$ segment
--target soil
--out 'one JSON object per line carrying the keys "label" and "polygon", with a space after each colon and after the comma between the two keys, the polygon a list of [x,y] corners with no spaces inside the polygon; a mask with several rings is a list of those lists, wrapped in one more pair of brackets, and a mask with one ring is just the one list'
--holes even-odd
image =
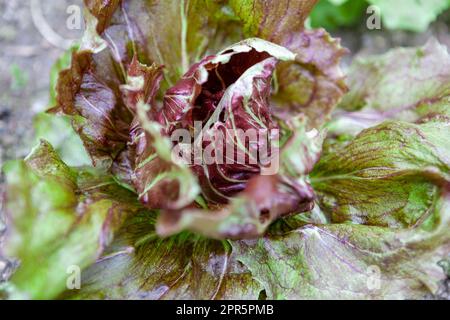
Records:
{"label": "soil", "polygon": [[[35,115],[48,107],[49,79],[50,70],[55,60],[65,51],[50,43],[52,33],[46,34],[45,30],[39,31],[34,22],[31,7],[32,2],[42,5],[43,16],[49,27],[56,31],[60,36],[67,39],[79,38],[83,30],[69,30],[66,23],[69,15],[66,11],[69,5],[80,5],[82,0],[60,0],[56,1],[30,0],[0,0],[0,156],[0,167],[8,160],[22,158],[26,155],[32,146],[33,140],[33,129],[32,120]],[[417,46],[422,45],[431,37],[435,37],[450,48],[450,12],[445,14],[424,33],[420,34],[398,31],[393,32],[385,30],[369,31],[362,25],[356,28],[342,30],[331,33],[337,37],[341,37],[343,45],[353,52],[344,60],[344,66],[348,66],[355,53],[357,56],[384,53],[391,48],[399,46]],[[0,201],[3,191],[3,176],[0,176]],[[2,279],[1,269],[7,264],[0,259],[0,283]],[[0,234],[2,233],[1,212],[2,203],[0,203]],[[448,281],[444,286],[448,298]]]}

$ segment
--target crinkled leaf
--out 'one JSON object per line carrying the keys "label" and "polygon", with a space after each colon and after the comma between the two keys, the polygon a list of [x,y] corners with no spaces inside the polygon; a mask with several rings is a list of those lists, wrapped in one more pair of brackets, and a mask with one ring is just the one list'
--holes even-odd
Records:
{"label": "crinkled leaf", "polygon": [[154,224],[156,215],[149,212],[136,215],[128,221],[113,244],[97,262],[83,273],[81,290],[74,292],[67,292],[63,298],[80,299],[257,299],[261,289],[260,284],[252,278],[248,270],[239,263],[233,253],[229,244],[225,241],[208,240],[187,234],[183,234],[173,238],[162,240],[156,235]]}
{"label": "crinkled leaf", "polygon": [[348,144],[323,157],[312,173],[312,184],[319,197],[321,206],[330,216],[333,222],[351,221],[360,224],[387,226],[394,228],[415,226],[428,217],[434,200],[438,194],[437,185],[446,185],[450,180],[450,124],[448,119],[437,119],[420,125],[403,122],[388,122],[364,131]]}
{"label": "crinkled leaf", "polygon": [[57,106],[50,111],[71,116],[73,126],[80,136],[96,167],[109,169],[117,156],[125,147],[129,139],[129,130],[133,115],[121,99],[120,87],[123,77],[117,69],[116,65],[107,51],[103,50],[99,53],[93,53],[89,51],[82,51],[73,54],[71,68],[61,72],[57,87]]}
{"label": "crinkled leaf", "polygon": [[[172,132],[177,126],[193,125],[193,120],[208,120],[224,96],[230,100],[232,92],[250,99],[253,93],[253,78],[261,78],[265,82],[260,85],[260,90],[267,96],[270,92],[270,87],[267,82],[270,78],[276,61],[266,61],[268,71],[264,73],[260,66],[252,69],[252,73],[247,71],[254,66],[272,57],[279,61],[290,61],[295,59],[295,54],[285,48],[258,38],[250,38],[230,46],[215,55],[207,56],[199,62],[192,65],[188,72],[171,88],[166,92],[160,121],[168,128],[168,132]],[[200,108],[196,118],[194,107]],[[248,77],[240,79],[246,72]],[[269,108],[266,103],[265,108]],[[235,83],[240,80],[239,84]],[[227,96],[224,95],[228,91]]]}
{"label": "crinkled leaf", "polygon": [[365,128],[376,125],[387,119],[396,119],[413,122],[437,114],[450,116],[450,57],[445,46],[441,45],[435,40],[431,40],[422,48],[404,48],[396,49],[384,55],[363,59],[356,60],[349,71],[348,84],[350,91],[344,98],[339,107],[346,111],[337,111],[335,117],[329,127],[332,132],[337,134],[348,133],[354,134]]}
{"label": "crinkled leaf", "polygon": [[434,206],[437,223],[430,231],[416,230],[395,231],[386,228],[355,225],[307,225],[274,229],[260,240],[230,241],[231,247],[225,242],[204,239],[185,234],[165,240],[160,240],[154,230],[155,215],[149,212],[138,214],[127,222],[113,244],[97,262],[83,273],[81,290],[64,294],[63,298],[83,299],[257,299],[263,290],[269,299],[317,299],[321,298],[338,299],[413,299],[422,298],[427,294],[436,292],[438,282],[446,276],[437,263],[448,254],[450,247],[449,229],[450,199],[446,193]]}
{"label": "crinkled leaf", "polygon": [[321,125],[327,120],[330,113],[347,90],[345,84],[342,72],[340,68],[340,59],[347,51],[340,46],[340,41],[333,39],[325,30],[304,30],[304,21],[316,1],[301,0],[291,1],[277,1],[276,3],[251,0],[247,1],[231,1],[230,5],[234,8],[235,12],[244,22],[244,30],[247,36],[256,36],[274,42],[287,48],[296,54],[295,62],[284,62],[278,66],[276,76],[276,91],[274,95],[274,101],[278,107],[277,115],[284,120],[302,113],[309,117],[309,126],[316,127]]}
{"label": "crinkled leaf", "polygon": [[277,70],[277,78],[276,91],[274,95],[274,101],[277,106],[276,114],[282,119],[288,119],[301,113],[306,115],[309,119],[309,126],[318,127],[328,120],[331,112],[347,91],[343,74],[340,67],[340,60],[347,51],[341,47],[339,40],[334,39],[323,29],[318,30],[306,30],[301,33],[294,34],[284,45],[292,51],[297,54],[294,62],[281,63]]}
{"label": "crinkled leaf", "polygon": [[291,1],[285,0],[267,2],[262,0],[231,0],[229,3],[230,6],[243,23],[244,34],[248,37],[258,37],[282,45],[290,40],[287,40],[304,29],[304,22],[315,4],[318,0],[295,0]]}
{"label": "crinkled leaf", "polygon": [[127,83],[120,86],[122,94],[122,99],[128,108],[134,114],[134,119],[129,128],[129,142],[113,165],[113,171],[121,180],[133,185],[140,201],[150,208],[169,209],[173,210],[182,208],[192,203],[198,195],[199,189],[196,179],[187,167],[175,162],[172,156],[172,143],[165,134],[165,130],[156,120],[158,116],[158,110],[155,101],[156,94],[159,88],[162,77],[161,68],[154,65],[148,66],[141,64],[135,56],[127,72]]}
{"label": "crinkled leaf", "polygon": [[[137,110],[138,103],[148,104],[152,106],[151,112],[155,113],[156,111],[155,99],[160,86],[162,75],[162,67],[158,67],[155,65],[148,66],[140,63],[136,55],[135,56],[127,71],[127,82],[120,87],[122,94],[122,98],[126,106],[135,113]],[[150,115],[152,119],[156,117],[154,114]]]}
{"label": "crinkled leaf", "polygon": [[137,106],[137,123],[132,135],[135,146],[136,163],[133,180],[139,198],[147,207],[171,210],[175,210],[180,209],[194,202],[200,191],[196,178],[187,166],[181,163],[176,163],[172,156],[172,144],[168,137],[162,134],[163,128],[159,123],[148,118],[148,114],[150,110],[149,106],[141,102]]}
{"label": "crinkled leaf", "polygon": [[[178,129],[184,129],[193,132],[192,136],[193,148],[187,156],[189,160],[196,157],[192,170],[197,174],[205,198],[209,201],[217,203],[227,203],[231,197],[244,190],[248,179],[255,175],[259,174],[261,165],[256,158],[260,149],[268,145],[261,141],[255,141],[260,137],[249,138],[253,144],[251,151],[248,141],[244,141],[239,132],[246,133],[251,130],[257,135],[264,132],[268,135],[278,126],[271,116],[269,100],[271,89],[271,77],[278,60],[291,60],[295,58],[294,54],[285,48],[257,38],[251,38],[233,45],[216,55],[209,56],[193,66],[183,78],[166,93],[159,121],[165,125],[168,136]],[[222,154],[216,154],[213,163],[206,158],[212,155],[206,151],[210,148],[221,149]],[[204,152],[199,157],[193,147]],[[232,157],[232,161],[221,159],[220,156]],[[238,153],[246,159],[240,162]],[[192,141],[183,141],[184,145]],[[202,128],[196,127],[198,122]],[[228,154],[230,148],[233,154]]]}
{"label": "crinkled leaf", "polygon": [[185,73],[191,64],[203,56],[208,48],[208,44],[213,41],[222,21],[231,19],[222,10],[222,3],[215,1],[196,0],[168,1],[153,0],[147,1],[133,1],[129,0],[115,1],[85,0],[86,5],[94,16],[98,19],[97,30],[101,37],[106,41],[116,61],[126,64],[132,61],[134,54],[138,54],[141,62],[148,64],[155,63],[166,67],[166,79],[169,84],[175,83],[181,75]]}
{"label": "crinkled leaf", "polygon": [[115,232],[127,217],[142,210],[133,194],[117,186],[111,177],[98,175],[92,172],[74,170],[65,165],[50,145],[43,140],[24,161],[9,162],[5,167],[7,181],[6,192],[6,209],[8,228],[3,249],[5,256],[19,259],[19,267],[10,280],[15,289],[16,295],[10,298],[24,298],[41,299],[54,298],[66,288],[66,281],[70,275],[70,267],[76,266],[82,269],[93,263],[111,241]]}
{"label": "crinkled leaf", "polygon": [[[286,64],[282,71],[277,73],[281,82],[279,100],[283,101],[283,108],[291,110],[295,115],[302,111],[312,118],[311,125],[321,124],[345,91],[345,87],[339,67],[339,60],[345,52],[325,31],[306,31],[302,34],[305,19],[316,1],[311,0],[280,1],[267,3],[259,0],[239,0],[224,4],[206,1],[160,1],[137,2],[125,1],[119,6],[107,25],[103,21],[110,15],[106,14],[100,15],[93,10],[93,14],[99,18],[101,35],[108,44],[116,60],[126,65],[121,69],[126,69],[134,54],[138,53],[141,62],[149,64],[153,62],[165,66],[165,77],[169,84],[174,84],[187,69],[207,52],[212,53],[217,47],[215,36],[224,39],[219,43],[222,47],[236,40],[233,22],[239,21],[242,25],[244,35],[248,37],[258,37],[287,47],[299,55],[295,64]],[[319,50],[324,53],[320,55],[313,54],[313,50]],[[231,29],[229,34],[220,34],[227,28]],[[207,9],[208,15],[198,13]],[[100,1],[87,1],[95,4]],[[303,90],[293,90],[298,87]]]}
{"label": "crinkled leaf", "polygon": [[217,210],[206,210],[191,208],[176,212],[164,212],[158,221],[157,230],[160,235],[166,236],[178,233],[184,230],[188,230],[211,238],[222,239],[251,239],[263,235],[271,223],[282,217],[311,210],[314,205],[315,194],[310,185],[307,177],[318,160],[321,152],[321,146],[324,136],[316,131],[306,132],[306,122],[298,119],[290,122],[290,137],[284,144],[280,152],[279,159],[274,160],[279,165],[278,174],[264,175],[257,175],[249,180],[244,191],[236,197],[230,200],[229,204]]}
{"label": "crinkled leaf", "polygon": [[268,299],[422,299],[427,293],[436,293],[438,282],[446,277],[437,264],[450,251],[450,199],[447,193],[433,208],[440,217],[440,223],[430,232],[415,230],[400,231],[396,232],[386,228],[342,224],[317,226],[309,225],[280,234],[268,235],[261,239],[233,242],[232,246],[238,260],[246,266],[254,278],[262,284],[266,291]]}
{"label": "crinkled leaf", "polygon": [[[70,118],[64,117],[56,117],[43,113],[39,113],[33,120],[33,124],[35,132],[35,138],[36,144],[42,139],[48,141],[58,153],[61,157],[62,161],[71,166],[81,166],[90,164],[90,160],[80,138],[73,129],[70,122]],[[77,49],[74,47],[66,52],[56,61],[51,70],[50,77],[50,93],[49,106],[54,106],[56,102],[57,91],[56,90],[59,74],[63,70],[71,66],[72,52]]]}

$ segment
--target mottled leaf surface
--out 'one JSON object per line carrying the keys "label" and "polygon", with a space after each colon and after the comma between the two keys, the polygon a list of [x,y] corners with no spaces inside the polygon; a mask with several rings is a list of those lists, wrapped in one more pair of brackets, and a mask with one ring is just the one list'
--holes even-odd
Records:
{"label": "mottled leaf surface", "polygon": [[233,242],[232,246],[239,259],[250,271],[255,279],[262,283],[266,291],[268,299],[422,299],[427,292],[436,292],[438,282],[446,276],[437,265],[438,261],[447,255],[450,250],[449,226],[449,199],[448,194],[432,208],[440,215],[440,224],[430,232],[416,230],[395,232],[391,229],[358,225],[308,225],[276,235],[269,235],[257,240]]}
{"label": "mottled leaf surface", "polygon": [[83,273],[82,289],[75,292],[66,292],[63,298],[78,299],[252,299],[257,299],[262,287],[242,264],[237,261],[229,243],[225,241],[208,240],[191,234],[184,234],[164,240],[159,239],[155,231],[155,214],[149,212],[137,215],[127,221],[116,240],[103,257]]}
{"label": "mottled leaf surface", "polygon": [[437,221],[430,230],[407,230],[395,231],[387,228],[356,225],[307,225],[299,223],[272,228],[269,234],[259,239],[224,242],[202,239],[189,234],[184,234],[164,240],[159,240],[154,231],[154,215],[150,213],[140,214],[129,220],[117,239],[101,259],[83,273],[83,284],[81,290],[74,292],[65,292],[64,298],[81,299],[257,299],[263,290],[269,299],[420,299],[430,292],[436,292],[438,282],[446,277],[438,262],[450,251],[449,224],[450,202],[447,193],[432,206]]}
{"label": "mottled leaf surface", "polygon": [[395,119],[413,122],[438,114],[450,116],[450,57],[445,46],[440,44],[435,40],[430,40],[425,46],[418,48],[403,48],[395,49],[383,55],[358,59],[351,66],[347,81],[350,91],[343,99],[332,121],[328,126],[331,132],[337,134],[349,133],[354,134],[364,129],[378,124],[388,119]]}
{"label": "mottled leaf surface", "polygon": [[5,167],[7,181],[6,190],[6,219],[8,226],[2,253],[11,258],[19,259],[19,267],[10,280],[15,289],[13,298],[49,299],[55,297],[66,288],[66,283],[73,266],[83,268],[93,263],[111,241],[113,236],[128,216],[142,210],[133,194],[117,186],[112,177],[102,176],[90,171],[74,170],[65,165],[50,145],[43,140],[24,161],[9,162]]}
{"label": "mottled leaf surface", "polygon": [[300,33],[294,33],[284,45],[292,51],[297,54],[294,62],[281,63],[277,71],[277,83],[273,99],[277,108],[276,113],[283,121],[299,114],[305,114],[309,119],[309,126],[318,128],[328,120],[331,113],[347,90],[340,64],[341,58],[348,52],[340,44],[340,40],[333,39],[324,29],[306,30]]}
{"label": "mottled leaf surface", "polygon": [[450,133],[448,120],[441,121],[437,119],[420,125],[401,122],[390,121],[364,131],[348,144],[322,157],[312,174],[312,184],[319,197],[322,207],[330,216],[332,221],[337,222],[349,221],[360,224],[383,226],[394,228],[414,226],[424,221],[431,213],[432,204],[439,193],[437,186],[448,186],[450,167]]}

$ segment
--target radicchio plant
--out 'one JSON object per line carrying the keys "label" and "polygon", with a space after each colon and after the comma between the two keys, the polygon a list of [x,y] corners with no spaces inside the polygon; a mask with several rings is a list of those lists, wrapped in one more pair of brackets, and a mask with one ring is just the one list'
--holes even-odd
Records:
{"label": "radicchio plant", "polygon": [[[169,235],[187,229],[215,238],[251,238],[261,235],[272,222],[280,217],[311,210],[314,205],[314,192],[305,178],[319,157],[322,136],[315,129],[314,139],[306,137],[306,121],[301,119],[302,102],[295,106],[295,98],[287,103],[284,94],[293,90],[282,81],[289,77],[295,77],[290,81],[302,81],[308,71],[302,64],[314,65],[315,61],[302,50],[320,43],[331,46],[324,51],[325,56],[335,55],[335,78],[323,80],[311,78],[305,82],[319,87],[323,83],[334,82],[335,88],[326,88],[329,100],[319,106],[326,112],[345,90],[337,65],[339,57],[345,52],[322,31],[302,31],[302,24],[290,25],[280,24],[276,27],[297,30],[302,33],[287,34],[278,32],[267,37],[287,47],[257,38],[244,40],[196,62],[186,47],[195,27],[184,31],[183,26],[189,20],[184,11],[191,13],[197,6],[177,8],[174,14],[181,14],[181,35],[180,58],[174,65],[162,66],[161,56],[152,55],[153,44],[149,48],[146,40],[141,38],[144,31],[152,27],[149,21],[140,21],[134,14],[141,16],[143,11],[157,9],[134,1],[117,3],[117,8],[108,25],[101,25],[101,19],[115,4],[106,5],[87,1],[93,15],[88,17],[94,25],[97,16],[96,30],[98,34],[95,41],[86,37],[86,44],[73,56],[71,68],[61,74],[57,87],[57,107],[51,110],[72,116],[72,124],[81,137],[95,165],[111,172],[134,189],[142,203],[149,209],[163,209],[157,227],[160,235]],[[203,135],[208,135],[207,129],[214,128],[215,134],[222,133],[226,143],[231,144],[233,161],[226,163],[195,161],[190,167],[175,162],[170,155],[175,142],[169,140],[176,130],[183,129],[193,132],[196,122],[200,123]],[[258,133],[284,130],[277,138],[285,140],[274,161],[280,162],[281,169],[268,175],[267,162],[250,163],[249,154],[267,146],[262,142],[241,140],[236,132],[250,130]],[[293,140],[299,140],[303,155],[296,155],[297,168],[288,166]],[[92,45],[92,41],[101,48],[111,48],[110,52],[91,53],[83,47]],[[191,143],[205,150],[210,143],[198,141],[194,132]],[[311,105],[326,92],[311,92]],[[166,74],[167,90],[160,89],[165,69],[169,69]],[[272,82],[279,80],[278,93],[272,93]],[[303,12],[307,6],[307,2],[301,1],[295,5]],[[196,57],[211,50],[206,43],[201,52],[196,52]],[[198,201],[205,202],[212,209],[201,210]],[[239,152],[246,154],[242,163],[237,161]],[[282,63],[274,80],[273,76],[280,61]],[[215,3],[210,4],[218,11],[223,9]],[[321,114],[321,118],[313,121],[323,121],[327,114]],[[210,23],[220,25],[212,16]],[[188,158],[195,156],[189,151]],[[186,67],[185,73],[177,78]]]}
{"label": "radicchio plant", "polygon": [[[353,64],[348,78],[349,94],[339,62],[346,50],[325,31],[304,29],[304,22],[316,0],[266,1],[260,0],[192,1],[85,0],[87,29],[80,48],[72,53],[71,65],[58,75],[55,106],[48,111],[67,117],[92,161],[92,166],[67,166],[49,142],[42,141],[25,160],[8,163],[5,168],[8,184],[6,203],[9,225],[4,253],[20,260],[20,266],[4,289],[8,297],[45,298],[207,299],[392,298],[416,298],[437,290],[438,282],[445,277],[437,262],[448,255],[450,242],[449,151],[449,54],[435,41],[419,49],[404,49]],[[231,162],[204,162],[203,153],[218,142],[201,139],[221,133],[232,147]],[[78,265],[83,271],[81,291],[65,290],[67,266]],[[269,133],[270,140],[241,141],[237,132],[248,130]],[[257,152],[268,149],[268,159],[277,163],[275,171]],[[172,138],[179,132],[188,132],[187,142]],[[388,111],[399,108],[410,116],[390,115]],[[368,285],[375,269],[377,286]],[[421,86],[417,76],[426,73]],[[241,153],[245,163],[235,161]]]}

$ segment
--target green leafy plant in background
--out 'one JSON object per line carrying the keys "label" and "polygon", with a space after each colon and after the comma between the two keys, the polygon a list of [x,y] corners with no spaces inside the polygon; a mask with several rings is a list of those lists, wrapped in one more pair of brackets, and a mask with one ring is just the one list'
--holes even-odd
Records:
{"label": "green leafy plant in background", "polygon": [[331,30],[340,27],[346,27],[353,26],[364,20],[364,17],[368,18],[367,8],[371,5],[377,6],[383,24],[387,29],[396,30],[404,30],[416,32],[424,32],[433,21],[442,13],[450,7],[450,1],[446,0],[398,0],[394,1],[386,0],[320,0],[318,4],[311,14],[311,23],[313,27],[324,27]]}
{"label": "green leafy plant in background", "polygon": [[350,1],[344,0],[320,0],[310,15],[310,22],[312,27],[315,28],[323,27],[329,30],[334,30],[340,27],[350,27],[355,25],[361,21],[366,12],[368,5],[365,0],[354,0]]}
{"label": "green leafy plant in background", "polygon": [[27,85],[29,76],[28,77],[28,73],[24,70],[22,70],[20,66],[16,64],[13,64],[10,69],[11,77],[11,84],[10,86],[12,91],[18,91],[22,89]]}
{"label": "green leafy plant in background", "polygon": [[[256,0],[208,1],[85,1],[87,30],[81,46],[58,63],[55,70],[62,70],[55,85],[54,106],[43,120],[46,127],[55,127],[56,112],[74,127],[66,144],[41,140],[26,159],[7,163],[4,168],[7,181],[5,205],[8,228],[2,253],[20,262],[10,280],[1,287],[6,298],[55,299],[298,299],[302,298],[377,299],[413,299],[436,293],[448,273],[446,261],[450,252],[450,57],[445,47],[433,40],[421,48],[394,50],[384,55],[354,61],[345,81],[339,63],[346,50],[323,29],[305,30],[302,25],[316,1],[305,0],[268,2]],[[201,170],[173,162],[170,157],[171,144],[167,136],[175,128],[183,128],[196,116],[210,123],[244,127],[276,127],[282,130],[279,173],[269,176],[261,175],[262,164],[242,179],[243,168],[223,166],[222,172],[241,179],[224,179],[211,166]],[[81,269],[81,289],[67,289],[68,270],[74,265]],[[212,106],[224,115],[216,118],[206,111]],[[93,163],[87,163],[81,155],[87,153]]]}

